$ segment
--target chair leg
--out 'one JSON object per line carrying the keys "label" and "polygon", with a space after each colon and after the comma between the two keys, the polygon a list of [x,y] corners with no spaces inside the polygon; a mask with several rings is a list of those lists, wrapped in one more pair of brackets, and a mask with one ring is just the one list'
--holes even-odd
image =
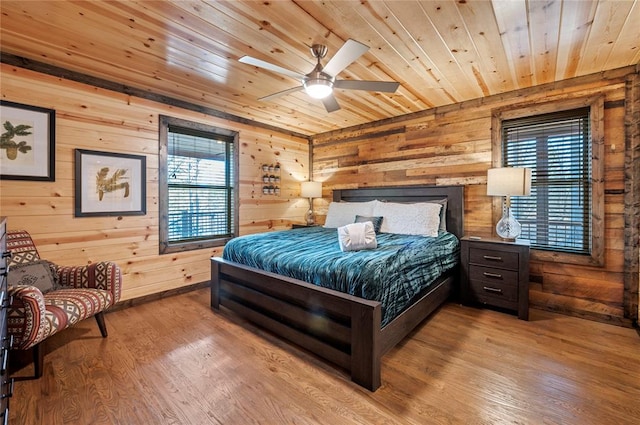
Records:
{"label": "chair leg", "polygon": [[44,354],[44,350],[43,343],[41,342],[33,347],[34,374],[35,379],[42,377],[43,372]]}
{"label": "chair leg", "polygon": [[[44,349],[43,345],[44,341],[43,341],[32,347],[34,367],[34,378],[27,377],[22,379],[37,379],[41,378],[43,374],[44,360]],[[96,320],[98,324],[100,331],[103,337],[107,337],[107,332],[103,312],[100,312],[95,315]],[[22,380],[21,378],[17,378],[17,380]]]}
{"label": "chair leg", "polygon": [[101,333],[102,337],[107,337],[108,335],[104,319],[103,311],[95,314],[95,318]]}

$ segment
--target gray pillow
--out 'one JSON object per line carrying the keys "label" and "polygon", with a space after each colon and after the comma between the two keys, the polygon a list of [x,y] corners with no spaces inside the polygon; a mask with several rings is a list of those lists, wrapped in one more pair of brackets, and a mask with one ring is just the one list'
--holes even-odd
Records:
{"label": "gray pillow", "polygon": [[446,215],[447,209],[448,200],[446,198],[439,200],[429,201],[427,202],[437,203],[441,205],[442,205],[442,207],[440,213],[440,224],[439,229],[445,231],[447,231]]}
{"label": "gray pillow", "polygon": [[11,286],[24,285],[37,287],[43,294],[59,288],[56,282],[48,261],[43,260],[33,262],[15,265],[10,267],[8,275],[8,285]]}
{"label": "gray pillow", "polygon": [[379,216],[366,216],[356,215],[354,224],[355,223],[365,222],[369,221],[373,223],[374,230],[376,234],[380,232],[381,224],[382,226],[383,217]]}

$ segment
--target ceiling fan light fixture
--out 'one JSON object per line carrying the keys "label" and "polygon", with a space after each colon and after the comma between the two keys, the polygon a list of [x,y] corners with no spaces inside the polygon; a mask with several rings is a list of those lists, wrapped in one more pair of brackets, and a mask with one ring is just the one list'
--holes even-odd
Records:
{"label": "ceiling fan light fixture", "polygon": [[322,99],[328,96],[332,93],[333,85],[333,81],[327,79],[321,78],[315,78],[306,80],[303,85],[307,94],[311,97],[315,99]]}

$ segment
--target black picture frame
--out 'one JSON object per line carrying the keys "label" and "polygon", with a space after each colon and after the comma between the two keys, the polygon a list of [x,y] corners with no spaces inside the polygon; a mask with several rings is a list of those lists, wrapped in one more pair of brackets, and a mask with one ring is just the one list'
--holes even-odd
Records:
{"label": "black picture frame", "polygon": [[79,149],[75,149],[75,217],[118,216],[146,215],[146,156]]}
{"label": "black picture frame", "polygon": [[41,107],[0,100],[0,122],[1,126],[0,155],[0,179],[7,180],[55,181],[55,110]]}

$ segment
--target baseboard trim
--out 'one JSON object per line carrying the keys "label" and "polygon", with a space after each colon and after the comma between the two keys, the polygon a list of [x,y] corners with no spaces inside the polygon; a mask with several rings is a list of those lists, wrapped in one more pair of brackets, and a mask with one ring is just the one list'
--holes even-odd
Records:
{"label": "baseboard trim", "polygon": [[205,288],[210,286],[210,281],[206,281],[197,283],[181,287],[160,292],[147,295],[118,302],[116,305],[105,311],[105,314],[116,311],[132,307],[161,299],[178,295],[193,291],[199,289]]}

